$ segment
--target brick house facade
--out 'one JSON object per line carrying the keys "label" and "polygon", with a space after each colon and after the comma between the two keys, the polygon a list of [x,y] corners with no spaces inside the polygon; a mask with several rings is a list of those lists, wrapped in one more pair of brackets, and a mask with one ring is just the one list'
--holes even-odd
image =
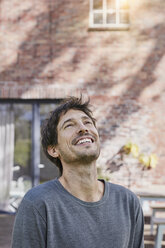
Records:
{"label": "brick house facade", "polygon": [[[164,115],[165,101],[165,76],[164,72],[165,64],[165,19],[164,14],[165,2],[161,0],[154,0],[130,1],[130,29],[126,31],[112,31],[108,30],[100,31],[89,31],[89,0],[80,1],[72,0],[34,0],[20,1],[16,0],[2,1],[0,8],[0,97],[1,101],[8,99],[31,99],[62,99],[69,95],[74,95],[78,96],[81,92],[85,95],[90,96],[100,133],[102,150],[98,165],[104,169],[108,168],[110,159],[129,139],[137,143],[145,153],[157,153],[159,162],[156,168],[143,173],[139,170],[134,172],[133,177],[136,185],[165,184],[165,119]],[[124,178],[128,178],[127,170],[124,166],[109,175],[112,181],[126,184]]]}

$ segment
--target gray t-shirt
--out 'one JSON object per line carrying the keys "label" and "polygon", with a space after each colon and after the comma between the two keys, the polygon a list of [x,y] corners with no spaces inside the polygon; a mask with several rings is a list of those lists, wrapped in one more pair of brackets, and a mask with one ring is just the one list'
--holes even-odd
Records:
{"label": "gray t-shirt", "polygon": [[104,182],[105,186],[104,194],[101,200],[96,202],[86,202],[79,199],[70,194],[61,184],[58,179],[56,179],[40,185],[30,190],[25,196],[20,206],[16,217],[13,234],[12,248],[143,248],[143,233],[144,223],[142,210],[138,198],[129,190],[121,186],[106,182]]}

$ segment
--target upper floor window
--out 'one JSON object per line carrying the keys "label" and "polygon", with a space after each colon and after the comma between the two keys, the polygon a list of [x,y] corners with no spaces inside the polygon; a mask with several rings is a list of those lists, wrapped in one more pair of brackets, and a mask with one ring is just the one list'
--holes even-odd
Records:
{"label": "upper floor window", "polygon": [[119,29],[128,29],[129,27],[129,5],[128,0],[90,0],[90,10],[89,23],[89,27],[92,29],[110,29],[114,30]]}

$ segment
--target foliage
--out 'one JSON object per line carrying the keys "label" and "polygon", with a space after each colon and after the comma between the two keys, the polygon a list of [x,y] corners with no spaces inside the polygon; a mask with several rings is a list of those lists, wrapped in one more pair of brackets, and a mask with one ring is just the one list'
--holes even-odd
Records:
{"label": "foliage", "polygon": [[139,163],[143,165],[142,169],[148,169],[155,168],[158,162],[158,158],[156,154],[152,154],[152,152],[150,155],[141,153],[139,152],[139,148],[137,144],[134,144],[130,142],[126,144],[120,149],[120,152],[124,153],[128,155],[130,154],[135,158],[137,158],[138,162]]}
{"label": "foliage", "polygon": [[127,178],[128,182],[127,186],[130,188],[136,174],[137,173],[139,173],[139,169],[142,172],[141,177],[143,173],[143,171],[149,170],[156,167],[156,166],[158,162],[158,158],[156,154],[150,153],[152,154],[147,154],[141,153],[138,145],[134,143],[130,142],[127,143],[121,147],[117,153],[113,155],[113,157],[107,161],[107,166],[108,166],[107,170],[111,173],[116,172],[120,170],[121,166],[124,166],[128,174]]}
{"label": "foliage", "polygon": [[18,139],[15,145],[14,158],[15,163],[20,165],[24,167],[25,167],[29,164],[31,148],[31,141],[28,139]]}

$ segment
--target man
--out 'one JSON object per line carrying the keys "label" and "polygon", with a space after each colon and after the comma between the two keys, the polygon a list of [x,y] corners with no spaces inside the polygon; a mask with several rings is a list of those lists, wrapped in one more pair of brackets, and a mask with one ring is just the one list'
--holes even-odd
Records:
{"label": "man", "polygon": [[143,230],[144,224],[142,210],[137,197],[129,190],[121,186],[110,183],[97,179],[96,161],[100,152],[100,146],[99,137],[94,118],[87,102],[83,102],[81,98],[70,97],[52,112],[42,129],[42,142],[43,148],[47,156],[59,167],[61,175],[60,177],[31,189],[25,196],[19,208],[16,218],[13,234],[12,248],[17,248],[115,248],[143,248]]}

